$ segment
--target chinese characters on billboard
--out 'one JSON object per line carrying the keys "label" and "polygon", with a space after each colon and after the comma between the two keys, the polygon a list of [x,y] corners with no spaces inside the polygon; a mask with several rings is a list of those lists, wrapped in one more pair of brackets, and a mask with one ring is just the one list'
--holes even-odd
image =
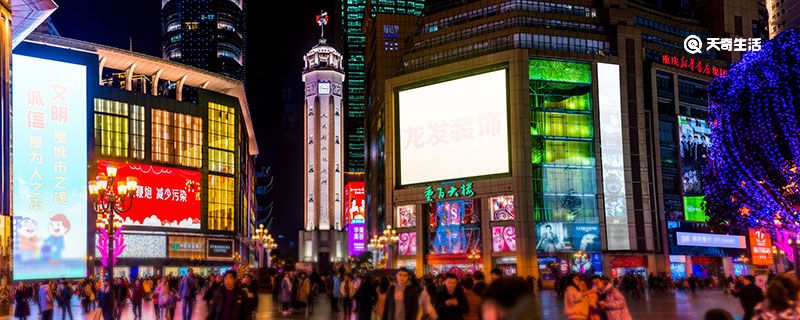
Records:
{"label": "chinese characters on billboard", "polygon": [[118,179],[124,179],[128,177],[136,177],[138,181],[138,186],[133,198],[134,204],[130,210],[122,214],[124,225],[165,227],[172,228],[201,229],[201,172],[152,165],[129,163],[119,163],[100,160],[98,164],[98,172],[105,172],[108,164],[113,163],[118,167],[117,175]]}
{"label": "chinese characters on billboard", "polygon": [[345,187],[345,222],[348,232],[348,252],[350,256],[358,256],[366,250],[365,217],[364,181],[358,182],[349,182]]}
{"label": "chinese characters on billboard", "polygon": [[516,230],[515,226],[496,226],[492,228],[493,250],[495,252],[512,252],[516,251]]}
{"label": "chinese characters on billboard", "polygon": [[13,58],[13,76],[14,90],[12,99],[13,109],[13,205],[15,213],[14,220],[14,280],[22,280],[84,277],[86,272],[87,235],[87,135],[87,71],[85,66],[15,54]]}
{"label": "chinese characters on billboard", "polygon": [[679,116],[678,120],[680,132],[680,154],[682,165],[682,174],[685,220],[692,221],[705,222],[708,218],[705,213],[702,205],[704,201],[703,190],[700,180],[700,176],[703,166],[707,159],[708,152],[711,143],[710,138],[710,129],[705,121],[687,117]]}
{"label": "chinese characters on billboard", "polygon": [[494,197],[490,198],[491,212],[491,221],[500,221],[515,220],[514,197],[510,195],[507,196],[502,196]]}
{"label": "chinese characters on billboard", "polygon": [[413,205],[407,205],[403,206],[397,206],[397,228],[415,227],[416,223],[415,206]]}
{"label": "chinese characters on billboard", "polygon": [[752,263],[754,265],[769,265],[773,263],[771,236],[762,230],[749,229],[749,238],[751,251]]}
{"label": "chinese characters on billboard", "polygon": [[408,233],[399,233],[399,244],[398,246],[399,250],[398,255],[416,255],[417,251],[416,232],[410,232]]}
{"label": "chinese characters on billboard", "polygon": [[479,215],[475,210],[474,203],[470,200],[458,200],[454,201],[439,202],[434,205],[429,206],[430,210],[429,221],[429,233],[428,254],[465,254],[472,250],[479,250],[481,242],[480,235],[480,222]]}

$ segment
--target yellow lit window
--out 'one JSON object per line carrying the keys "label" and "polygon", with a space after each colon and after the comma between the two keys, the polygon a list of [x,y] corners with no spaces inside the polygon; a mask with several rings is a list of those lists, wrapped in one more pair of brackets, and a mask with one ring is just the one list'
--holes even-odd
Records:
{"label": "yellow lit window", "polygon": [[201,167],[203,159],[202,152],[203,126],[201,118],[162,110],[152,109],[152,161],[157,162],[180,165],[190,167]]}
{"label": "yellow lit window", "polygon": [[234,178],[214,175],[209,175],[208,218],[208,230],[233,231],[234,221],[234,210],[235,206],[234,195]]}
{"label": "yellow lit window", "polygon": [[105,156],[120,157],[131,157],[137,159],[144,159],[145,140],[144,127],[144,107],[120,102],[101,99],[95,99],[94,113],[95,144],[101,155]]}
{"label": "yellow lit window", "polygon": [[208,107],[209,139],[209,170],[216,172],[234,174],[235,172],[236,144],[235,140],[236,134],[236,112],[234,108],[214,103],[209,103]]}

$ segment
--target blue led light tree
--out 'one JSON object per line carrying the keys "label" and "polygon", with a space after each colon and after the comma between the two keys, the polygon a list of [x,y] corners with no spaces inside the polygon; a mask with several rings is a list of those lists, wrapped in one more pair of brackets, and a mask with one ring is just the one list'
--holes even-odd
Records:
{"label": "blue led light tree", "polygon": [[796,244],[800,229],[800,125],[800,38],[798,30],[789,30],[763,45],[762,50],[749,53],[725,75],[717,78],[709,85],[711,138],[712,144],[709,156],[709,163],[704,173],[704,186],[706,194],[706,210],[710,217],[709,225],[730,230],[752,228],[768,230],[773,236],[773,241],[786,252],[789,259],[794,261],[793,251],[788,249],[790,238]]}

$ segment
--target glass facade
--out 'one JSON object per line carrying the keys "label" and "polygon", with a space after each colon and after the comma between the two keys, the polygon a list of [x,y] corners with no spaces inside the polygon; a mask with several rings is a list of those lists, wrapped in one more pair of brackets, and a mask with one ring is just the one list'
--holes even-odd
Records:
{"label": "glass facade", "polygon": [[198,168],[202,166],[203,158],[203,123],[202,118],[156,109],[152,109],[152,160],[155,162]]}
{"label": "glass facade", "polygon": [[213,175],[208,175],[209,184],[208,207],[208,230],[230,231],[234,230],[235,189],[235,178]]}
{"label": "glass facade", "polygon": [[236,145],[235,141],[236,115],[234,108],[214,103],[209,103],[208,115],[209,129],[209,170],[215,172],[233,174],[235,173],[235,165]]}
{"label": "glass facade", "polygon": [[101,155],[114,157],[139,159],[140,160],[145,158],[145,112],[143,106],[132,105],[122,102],[99,99],[94,99],[94,115],[95,145]]}
{"label": "glass facade", "polygon": [[573,240],[572,236],[591,230],[590,237],[599,236],[597,186],[594,145],[594,125],[591,95],[592,87],[590,63],[583,63],[534,59],[529,61],[529,75],[533,177],[534,189],[534,216],[541,238],[552,242],[536,244],[538,252],[550,252],[576,250],[581,247],[581,239]]}
{"label": "glass facade", "polygon": [[405,14],[420,16],[424,7],[424,0],[343,0],[341,4],[341,32],[344,48],[346,78],[345,79],[345,102],[346,106],[345,131],[345,172],[364,172],[366,159],[366,141],[364,120],[366,103],[365,98],[365,57],[366,37],[363,31],[362,24],[368,1],[372,15],[380,13]]}

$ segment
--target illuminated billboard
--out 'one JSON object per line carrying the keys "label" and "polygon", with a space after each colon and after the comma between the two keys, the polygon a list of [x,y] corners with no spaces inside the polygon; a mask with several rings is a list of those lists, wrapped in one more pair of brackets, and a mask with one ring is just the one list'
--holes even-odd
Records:
{"label": "illuminated billboard", "polygon": [[684,246],[723,248],[746,249],[745,236],[700,233],[680,232],[676,232],[677,241],[677,245]]}
{"label": "illuminated billboard", "polygon": [[514,199],[513,195],[509,195],[505,196],[499,196],[490,198],[491,212],[491,221],[501,221],[514,220],[515,218]]}
{"label": "illuminated billboard", "polygon": [[507,86],[507,71],[504,69],[399,91],[398,95],[397,108],[399,121],[397,147],[400,159],[400,184],[405,185],[469,177],[509,173],[509,148]]}
{"label": "illuminated billboard", "polygon": [[14,280],[50,279],[59,278],[77,278],[86,276],[87,232],[87,96],[87,66],[13,54],[13,121],[12,125],[13,147],[13,158],[14,258]]}
{"label": "illuminated billboard", "polygon": [[197,171],[186,170],[152,165],[132,163],[120,163],[101,160],[98,163],[98,172],[105,172],[108,164],[113,163],[118,167],[117,179],[124,179],[128,177],[136,177],[138,181],[138,186],[133,199],[133,207],[122,214],[125,225],[173,228],[200,229],[201,225],[201,173]]}
{"label": "illuminated billboard", "polygon": [[493,242],[492,244],[493,252],[512,252],[516,251],[516,229],[514,225],[510,226],[498,226],[492,227],[492,236]]}
{"label": "illuminated billboard", "polygon": [[558,222],[550,222],[548,223],[541,223],[537,224],[536,235],[537,242],[536,247],[537,252],[552,253],[552,252],[569,251],[572,249],[572,243],[573,239],[571,234],[572,230],[569,224]]}
{"label": "illuminated billboard", "polygon": [[417,255],[417,251],[416,232],[410,232],[408,233],[400,233],[399,236],[398,255]]}
{"label": "illuminated billboard", "polygon": [[415,205],[406,205],[402,206],[397,206],[397,227],[399,228],[416,227],[416,220]]}
{"label": "illuminated billboard", "polygon": [[430,206],[428,254],[465,254],[472,250],[478,250],[481,248],[480,227],[480,216],[475,210],[473,201],[469,200],[458,200],[454,201],[439,202]]}
{"label": "illuminated billboard", "polygon": [[706,222],[708,219],[703,206],[704,198],[704,192],[700,181],[700,177],[703,166],[707,159],[711,142],[710,137],[710,129],[707,124],[706,121],[682,116],[678,116],[678,120],[680,132],[680,153],[682,168],[682,178],[685,220],[689,221]]}
{"label": "illuminated billboard", "polygon": [[364,184],[363,180],[357,182],[348,182],[345,188],[345,206],[344,210],[345,218],[345,225],[348,231],[348,254],[351,256],[358,256],[366,250],[365,221],[365,215]]}
{"label": "illuminated billboard", "polygon": [[771,236],[763,230],[749,229],[749,238],[752,261],[750,262],[754,265],[769,265],[774,262],[771,249],[772,247]]}

